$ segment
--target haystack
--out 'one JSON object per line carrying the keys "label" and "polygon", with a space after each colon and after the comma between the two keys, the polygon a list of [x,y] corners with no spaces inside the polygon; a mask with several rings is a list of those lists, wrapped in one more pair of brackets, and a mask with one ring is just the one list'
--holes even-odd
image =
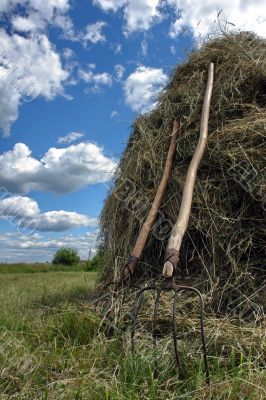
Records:
{"label": "haystack", "polygon": [[105,259],[105,267],[101,279],[105,281],[118,275],[127,257],[130,253],[153,200],[162,172],[169,144],[173,118],[180,119],[182,128],[178,141],[174,167],[166,195],[154,228],[150,235],[137,275],[139,279],[149,279],[161,273],[164,253],[171,228],[177,217],[186,173],[198,139],[203,97],[206,84],[208,63],[213,62],[215,66],[215,80],[210,114],[208,147],[199,168],[189,225],[181,249],[179,268],[176,275],[177,281],[195,284],[208,295],[211,308],[217,312],[227,310],[249,315],[262,309],[265,286],[265,227],[264,220],[266,205],[265,178],[266,82],[266,41],[251,33],[241,32],[209,40],[201,49],[193,52],[186,63],[177,65],[166,88],[161,94],[155,109],[149,113],[138,117],[132,128],[132,133],[115,175],[113,186],[106,200],[100,221],[101,235],[100,247]]}

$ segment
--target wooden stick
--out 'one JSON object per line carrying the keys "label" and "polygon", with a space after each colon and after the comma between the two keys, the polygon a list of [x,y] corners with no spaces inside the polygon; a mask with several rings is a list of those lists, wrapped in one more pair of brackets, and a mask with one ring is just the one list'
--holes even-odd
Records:
{"label": "wooden stick", "polygon": [[213,86],[214,66],[211,62],[208,69],[208,77],[203,106],[202,113],[200,131],[200,137],[188,170],[183,191],[183,194],[180,209],[176,223],[172,230],[171,236],[168,243],[163,270],[163,276],[167,278],[172,277],[178,261],[179,252],[184,234],[187,228],[191,210],[193,193],[197,171],[206,147],[208,134],[208,124],[210,108],[210,104]]}
{"label": "wooden stick", "polygon": [[164,169],[162,177],[160,183],[158,187],[157,192],[150,210],[148,215],[143,225],[136,242],[131,255],[129,258],[127,263],[124,268],[123,274],[123,278],[127,279],[128,275],[133,273],[136,267],[141,256],[149,235],[151,229],[153,225],[165,193],[171,172],[173,164],[174,157],[176,149],[177,136],[180,126],[179,122],[175,120],[173,126],[172,134],[168,152]]}

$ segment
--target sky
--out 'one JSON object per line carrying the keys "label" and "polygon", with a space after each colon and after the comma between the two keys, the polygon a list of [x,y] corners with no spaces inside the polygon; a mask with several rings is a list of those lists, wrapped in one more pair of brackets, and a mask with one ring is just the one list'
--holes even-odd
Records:
{"label": "sky", "polygon": [[266,36],[265,0],[182,0],[0,0],[0,207],[0,262],[45,262],[51,260],[56,250],[64,246],[76,247],[84,260],[96,252],[98,230],[98,218],[111,185],[113,174],[129,138],[131,126],[137,114],[147,112],[155,106],[158,93],[166,84],[175,65],[185,60],[187,52],[195,43],[199,45],[209,33],[217,32],[217,14],[221,23],[228,28],[251,30],[262,36]]}

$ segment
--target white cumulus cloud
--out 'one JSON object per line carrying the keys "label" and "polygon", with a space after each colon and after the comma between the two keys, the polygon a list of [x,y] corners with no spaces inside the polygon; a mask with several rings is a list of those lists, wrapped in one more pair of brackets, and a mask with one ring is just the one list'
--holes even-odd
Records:
{"label": "white cumulus cloud", "polygon": [[165,84],[168,78],[161,68],[155,68],[140,66],[131,74],[127,78],[124,83],[124,91],[126,104],[131,107],[132,111],[141,111],[145,112],[150,110],[155,104],[158,94]]}
{"label": "white cumulus cloud", "polygon": [[[1,0],[0,7],[0,13],[8,13],[12,12],[14,15],[12,19],[12,23],[14,28],[18,30],[23,32],[31,30],[42,29],[45,24],[49,23],[54,24],[57,17],[66,14],[69,10],[69,0],[47,0],[43,1],[39,0]],[[25,7],[24,16],[17,14],[18,10],[17,5],[21,7]]]}
{"label": "white cumulus cloud", "polygon": [[97,219],[76,212],[60,210],[56,211],[50,211],[42,213],[39,208],[38,203],[34,200],[25,196],[8,196],[0,199],[0,218],[9,221],[11,225],[21,232],[29,230],[31,234],[35,231],[54,231],[58,232],[67,230],[73,228],[97,226]]}
{"label": "white cumulus cloud", "polygon": [[45,22],[41,17],[39,13],[33,12],[26,17],[18,15],[13,16],[12,19],[12,25],[15,31],[22,32],[34,32],[38,30],[46,28],[45,27]]}
{"label": "white cumulus cloud", "polygon": [[3,136],[9,136],[12,124],[15,122],[18,117],[18,111],[20,100],[20,96],[17,92],[10,89],[9,85],[8,85],[0,79],[0,130]]}
{"label": "white cumulus cloud", "polygon": [[[209,33],[214,29],[214,21],[216,21],[218,12],[222,11],[220,16],[221,20],[228,21],[235,24],[235,28],[253,31],[262,36],[266,36],[265,0],[236,0],[232,1],[228,0],[218,0],[220,1],[207,0],[203,2],[199,2],[195,0],[167,0],[168,3],[173,6],[176,13],[176,20],[172,25],[170,33],[172,37],[178,36],[179,33],[184,29],[190,29],[192,33],[196,36],[200,34],[204,36]],[[232,25],[230,29],[234,29]]]}
{"label": "white cumulus cloud", "polygon": [[48,191],[56,193],[69,193],[92,184],[105,182],[110,179],[116,166],[116,160],[106,157],[103,153],[103,149],[96,144],[87,142],[88,143],[81,143],[64,148],[50,148],[41,159],[37,159],[31,156],[31,151],[24,143],[17,143],[12,150],[6,152],[0,155],[0,186],[5,187],[10,193],[25,193],[33,190]]}
{"label": "white cumulus cloud", "polygon": [[18,108],[21,100],[29,101],[30,99],[40,95],[46,99],[50,100],[64,93],[63,86],[68,77],[68,73],[62,67],[60,58],[44,33],[32,38],[25,37],[15,34],[11,36],[3,30],[0,30],[0,40],[1,44],[0,59],[0,102],[2,106],[0,113],[0,130],[5,136],[9,136],[11,124],[18,118]]}
{"label": "white cumulus cloud", "polygon": [[94,0],[94,4],[100,7],[105,11],[112,11],[116,12],[122,8],[125,21],[125,33],[131,33],[135,31],[142,30],[146,30],[150,28],[153,23],[161,19],[161,15],[158,8],[162,2],[159,0]]}
{"label": "white cumulus cloud", "polygon": [[0,201],[0,218],[6,217],[10,217],[19,218],[23,217],[28,218],[33,218],[40,213],[39,207],[36,201],[28,197],[18,196],[9,197],[5,197],[3,192],[1,197],[4,197]]}
{"label": "white cumulus cloud", "polygon": [[109,10],[113,11],[117,11],[118,9],[122,7],[128,3],[128,0],[93,0],[93,2],[94,4],[99,6],[105,11],[109,11]]}
{"label": "white cumulus cloud", "polygon": [[3,24],[0,30],[0,39],[1,45],[0,56],[0,132],[5,136],[9,136],[12,125],[18,117],[18,110],[22,101],[30,101],[40,95],[46,99],[50,100],[59,95],[64,95],[64,85],[68,79],[68,73],[62,66],[60,57],[56,50],[48,38],[45,31],[48,26],[55,26],[63,29],[65,36],[70,37],[73,30],[73,25],[71,20],[67,14],[69,10],[69,0],[48,0],[44,1],[36,0],[2,0],[0,3],[0,19],[7,19],[11,22],[9,29],[5,29]]}
{"label": "white cumulus cloud", "polygon": [[170,36],[175,37],[183,30],[189,30],[196,36],[199,34],[204,35],[213,31],[214,26],[214,22],[217,18],[217,13],[222,10],[221,16],[223,20],[227,20],[236,25],[236,28],[240,29],[251,30],[262,36],[266,36],[265,0],[236,0],[232,1],[228,0],[208,0],[204,1],[190,0],[93,0],[94,4],[106,12],[118,12],[122,10],[122,14],[125,21],[125,33],[129,33],[140,30],[148,30],[154,23],[158,23],[164,18],[170,17],[175,19],[170,30]]}
{"label": "white cumulus cloud", "polygon": [[97,226],[97,219],[89,217],[85,215],[75,212],[71,212],[60,210],[58,211],[52,211],[46,212],[42,214],[36,218],[36,226],[38,231],[63,231],[67,230],[71,228]]}

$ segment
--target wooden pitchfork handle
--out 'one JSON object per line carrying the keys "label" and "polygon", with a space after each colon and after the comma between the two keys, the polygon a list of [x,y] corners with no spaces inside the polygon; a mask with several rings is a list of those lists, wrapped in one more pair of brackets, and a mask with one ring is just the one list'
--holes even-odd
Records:
{"label": "wooden pitchfork handle", "polygon": [[208,134],[208,123],[213,85],[214,69],[214,64],[210,62],[208,70],[208,77],[203,106],[201,120],[199,140],[189,167],[186,177],[180,209],[175,225],[173,227],[166,251],[163,269],[163,276],[166,278],[171,278],[176,270],[177,264],[179,257],[179,252],[183,238],[187,228],[191,210],[193,192],[198,168],[206,147]]}
{"label": "wooden pitchfork handle", "polygon": [[171,172],[173,164],[174,157],[176,149],[177,137],[178,132],[180,128],[180,124],[179,121],[175,120],[173,126],[170,144],[163,173],[157,192],[150,210],[148,215],[143,225],[136,242],[134,248],[125,265],[123,269],[122,276],[122,281],[128,280],[129,276],[133,274],[137,266],[148,238],[148,236],[153,225],[165,193]]}

